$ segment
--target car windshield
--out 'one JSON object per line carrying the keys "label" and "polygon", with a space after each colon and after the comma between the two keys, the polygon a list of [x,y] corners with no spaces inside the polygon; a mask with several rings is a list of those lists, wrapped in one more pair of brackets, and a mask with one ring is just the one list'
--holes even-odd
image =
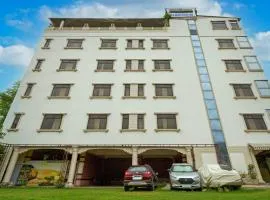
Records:
{"label": "car windshield", "polygon": [[136,167],[132,167],[128,169],[128,171],[133,172],[143,172],[147,171],[147,168],[143,166],[134,166]]}
{"label": "car windshield", "polygon": [[187,165],[175,165],[172,167],[172,171],[175,172],[193,172],[193,168],[191,166]]}

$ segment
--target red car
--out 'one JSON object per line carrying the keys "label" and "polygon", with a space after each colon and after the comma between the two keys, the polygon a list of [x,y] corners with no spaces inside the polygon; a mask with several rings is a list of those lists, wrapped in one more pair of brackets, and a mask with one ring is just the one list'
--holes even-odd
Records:
{"label": "red car", "polygon": [[129,191],[129,189],[133,187],[134,188],[142,187],[147,188],[152,191],[157,187],[158,178],[157,177],[157,173],[155,173],[151,167],[152,166],[146,165],[135,165],[137,166],[132,166],[125,172],[124,177],[124,189],[125,191]]}

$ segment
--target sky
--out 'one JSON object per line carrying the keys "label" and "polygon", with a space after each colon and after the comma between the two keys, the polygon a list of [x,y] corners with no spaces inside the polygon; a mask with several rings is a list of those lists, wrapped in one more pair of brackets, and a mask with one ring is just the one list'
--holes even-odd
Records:
{"label": "sky", "polygon": [[134,17],[162,17],[164,13],[164,8],[179,7],[196,7],[199,14],[206,15],[217,15],[236,16],[242,18],[241,23],[247,34],[265,71],[266,78],[270,80],[270,14],[269,10],[270,0],[95,0],[34,0],[9,0],[2,2],[0,9],[0,20],[1,24],[0,33],[0,92],[11,86],[14,82],[22,78],[30,62],[39,41],[44,30],[49,24],[48,17]]}

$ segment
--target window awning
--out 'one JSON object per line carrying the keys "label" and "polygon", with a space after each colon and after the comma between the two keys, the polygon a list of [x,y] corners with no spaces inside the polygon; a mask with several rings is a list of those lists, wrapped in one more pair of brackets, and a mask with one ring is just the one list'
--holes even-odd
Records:
{"label": "window awning", "polygon": [[270,150],[270,143],[268,144],[249,144],[249,146],[250,146],[255,150]]}

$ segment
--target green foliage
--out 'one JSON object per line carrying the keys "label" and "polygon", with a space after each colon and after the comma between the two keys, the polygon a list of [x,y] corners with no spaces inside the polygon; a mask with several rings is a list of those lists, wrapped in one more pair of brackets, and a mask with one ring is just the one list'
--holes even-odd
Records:
{"label": "green foliage", "polygon": [[4,136],[3,128],[3,124],[5,119],[7,115],[14,98],[16,94],[17,90],[19,86],[19,82],[15,82],[12,87],[7,89],[6,91],[2,92],[0,92],[0,138]]}
{"label": "green foliage", "polygon": [[163,17],[166,21],[167,20],[171,19],[171,15],[167,12],[166,12]]}

